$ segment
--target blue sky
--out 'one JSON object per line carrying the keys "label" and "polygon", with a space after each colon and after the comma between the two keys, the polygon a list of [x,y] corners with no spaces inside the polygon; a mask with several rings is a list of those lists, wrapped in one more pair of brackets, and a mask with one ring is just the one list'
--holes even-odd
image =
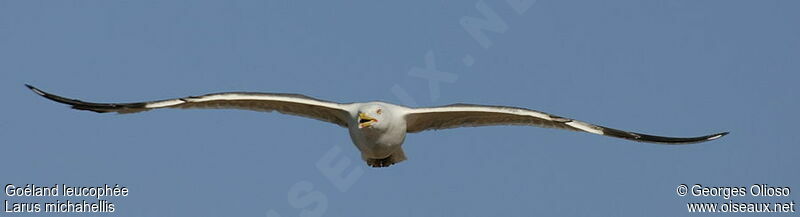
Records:
{"label": "blue sky", "polygon": [[[113,198],[119,216],[299,216],[303,210],[309,216],[687,216],[687,202],[725,202],[719,197],[677,197],[677,185],[747,186],[758,183],[799,188],[797,127],[800,33],[797,1],[537,1],[529,6],[523,1],[284,2],[272,1],[0,1],[0,95],[4,100],[0,124],[2,184],[77,185],[123,184],[131,189],[129,197]],[[695,136],[731,130],[732,134],[717,141],[687,146],[665,146],[631,142],[588,134],[530,127],[465,128],[408,135],[404,147],[409,160],[382,170],[365,166],[343,127],[291,116],[236,110],[164,110],[128,115],[100,114],[76,111],[38,97],[22,86],[27,83],[65,96],[100,102],[131,102],[227,91],[293,92],[339,102],[376,100],[421,106],[467,103],[526,107],[605,126],[667,136]],[[348,163],[343,173],[357,171],[349,182],[330,178],[330,170],[316,166],[326,155]],[[789,202],[800,199],[794,194],[787,197],[736,197],[735,202]],[[22,202],[85,198],[22,198],[3,195],[3,200]],[[495,17],[482,25],[485,39],[466,30],[488,17]],[[463,27],[461,20],[480,21]]]}

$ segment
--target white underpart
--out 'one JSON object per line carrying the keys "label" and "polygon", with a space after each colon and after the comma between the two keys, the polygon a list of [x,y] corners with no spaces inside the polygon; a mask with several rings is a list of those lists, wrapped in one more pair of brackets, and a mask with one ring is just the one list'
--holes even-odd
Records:
{"label": "white underpart", "polygon": [[723,136],[724,135],[718,135],[711,137],[706,140],[712,140],[717,139]]}
{"label": "white underpart", "polygon": [[144,107],[147,108],[158,108],[171,106],[181,104],[186,102],[183,101],[178,99],[174,99],[172,100],[168,100],[150,103],[149,103]]}
{"label": "white underpart", "polygon": [[452,107],[441,107],[413,109],[415,110],[413,112],[419,113],[428,112],[488,112],[503,113],[530,116],[541,119],[552,121],[553,119],[547,114],[531,111],[527,111],[518,109],[510,108],[479,107],[454,106]]}
{"label": "white underpart", "polygon": [[44,96],[47,94],[43,92],[38,89],[32,88],[34,89],[30,89],[32,90],[37,94],[43,96]]}
{"label": "white underpart", "polygon": [[169,100],[147,104],[145,108],[158,108],[171,106],[180,104],[188,102],[202,102],[220,100],[255,100],[276,101],[293,102],[312,105],[335,108],[340,108],[339,104],[330,103],[322,102],[315,100],[294,97],[284,96],[251,95],[235,94],[222,94],[218,95],[212,95],[193,98],[192,97],[180,99]]}
{"label": "white underpart", "polygon": [[588,132],[596,134],[602,135],[604,134],[602,130],[600,129],[598,129],[594,126],[587,123],[582,122],[573,120],[573,121],[565,123],[568,125],[575,128]]}

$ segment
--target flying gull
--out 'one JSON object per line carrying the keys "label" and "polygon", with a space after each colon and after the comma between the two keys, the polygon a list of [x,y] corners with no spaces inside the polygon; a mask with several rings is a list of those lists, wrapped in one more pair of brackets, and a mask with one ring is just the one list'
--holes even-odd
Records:
{"label": "flying gull", "polygon": [[128,103],[96,103],[67,98],[48,93],[26,84],[35,93],[53,101],[70,105],[73,109],[93,111],[98,113],[115,112],[121,114],[134,113],[163,108],[200,109],[239,109],[270,112],[276,111],[281,113],[311,118],[332,123],[348,129],[352,141],[361,152],[363,160],[369,165],[375,167],[385,167],[406,160],[402,147],[406,134],[430,130],[497,125],[525,125],[585,132],[641,142],[671,144],[683,144],[703,142],[717,139],[729,133],[727,132],[698,137],[682,138],[656,136],[619,130],[591,124],[572,119],[524,108],[466,104],[456,104],[437,107],[412,108],[383,102],[339,103],[321,100],[297,94],[258,93],[252,92],[230,92],[146,102]]}

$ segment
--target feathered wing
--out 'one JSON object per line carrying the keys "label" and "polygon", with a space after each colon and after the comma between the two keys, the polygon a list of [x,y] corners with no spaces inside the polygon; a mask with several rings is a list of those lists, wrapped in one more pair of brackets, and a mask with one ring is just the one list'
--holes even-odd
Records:
{"label": "feathered wing", "polygon": [[45,92],[30,85],[25,85],[39,95],[54,101],[70,105],[75,109],[92,111],[101,113],[112,112],[123,114],[139,112],[162,108],[177,108],[188,109],[192,108],[205,109],[238,109],[269,112],[276,111],[281,113],[311,118],[336,124],[343,127],[347,127],[349,114],[345,108],[345,104],[334,103],[296,94],[281,94],[237,92],[218,93],[157,101],[130,103],[99,103],[87,102],[63,97]]}
{"label": "feathered wing", "polygon": [[663,137],[631,132],[604,127],[528,109],[511,107],[459,104],[438,107],[432,107],[411,109],[406,116],[407,132],[412,133],[427,130],[445,129],[461,127],[469,127],[499,125],[524,125],[580,131],[642,142],[673,144],[682,144],[702,142],[717,139],[729,133],[726,132],[704,136],[687,138]]}

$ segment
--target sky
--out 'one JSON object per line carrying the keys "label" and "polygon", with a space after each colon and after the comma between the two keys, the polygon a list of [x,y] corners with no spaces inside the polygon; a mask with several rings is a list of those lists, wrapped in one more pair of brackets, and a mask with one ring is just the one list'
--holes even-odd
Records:
{"label": "sky", "polygon": [[[735,202],[789,203],[800,200],[799,145],[798,132],[800,49],[800,1],[658,1],[654,0],[570,1],[312,1],[0,1],[0,98],[4,99],[0,119],[0,161],[4,203],[69,201],[98,201],[91,197],[40,197],[8,196],[7,184],[50,186],[57,184],[88,187],[118,184],[129,188],[129,195],[101,198],[115,204],[115,212],[74,215],[159,216],[691,216],[687,203],[727,203],[721,196],[678,196],[679,185],[748,188],[757,183],[794,190],[789,196],[760,197],[749,195],[731,198]],[[310,119],[271,113],[235,110],[162,110],[126,115],[80,112],[34,95],[24,84],[68,97],[101,102],[133,102],[230,91],[296,93],[338,102],[382,101],[415,107],[465,103],[524,107],[614,128],[665,136],[698,136],[730,130],[731,134],[713,142],[679,146],[648,144],[583,133],[531,127],[503,126],[430,131],[408,135],[403,147],[409,160],[387,168],[370,168],[363,162],[344,128]],[[4,216],[44,216],[48,213],[23,214],[3,212]],[[762,215],[796,216],[798,212]]]}

